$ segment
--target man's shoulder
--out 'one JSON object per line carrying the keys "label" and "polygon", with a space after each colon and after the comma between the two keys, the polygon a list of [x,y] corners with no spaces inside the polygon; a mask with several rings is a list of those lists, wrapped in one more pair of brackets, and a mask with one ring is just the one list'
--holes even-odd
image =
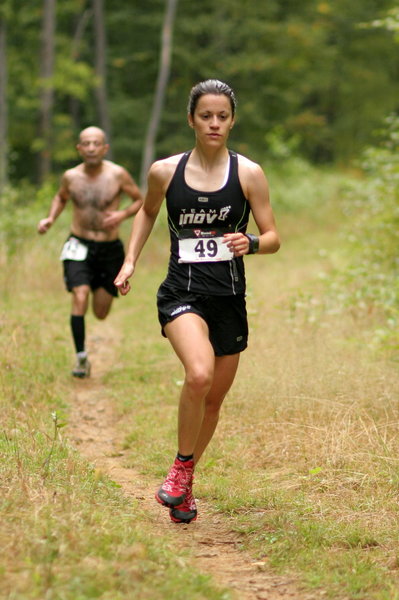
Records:
{"label": "man's shoulder", "polygon": [[131,175],[127,169],[121,165],[111,161],[107,160],[103,160],[103,167],[102,171],[105,176],[111,180],[115,181],[121,185],[131,184],[133,180]]}
{"label": "man's shoulder", "polygon": [[103,169],[104,168],[117,169],[121,169],[124,168],[120,165],[112,161],[107,159],[103,159],[102,162]]}
{"label": "man's shoulder", "polygon": [[84,162],[81,162],[72,167],[71,167],[65,171],[64,175],[67,176],[72,177],[76,175],[79,175],[84,174],[85,170],[85,166]]}
{"label": "man's shoulder", "polygon": [[64,184],[67,184],[74,180],[77,177],[83,173],[83,164],[79,164],[66,170],[63,174],[61,179]]}
{"label": "man's shoulder", "polygon": [[102,163],[103,170],[107,172],[112,173],[116,175],[119,175],[125,172],[126,170],[124,167],[112,161],[104,159]]}

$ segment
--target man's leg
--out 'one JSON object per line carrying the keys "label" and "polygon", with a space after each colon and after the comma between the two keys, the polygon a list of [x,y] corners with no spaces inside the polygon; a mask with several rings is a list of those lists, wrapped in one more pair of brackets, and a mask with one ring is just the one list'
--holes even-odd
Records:
{"label": "man's leg", "polygon": [[92,307],[94,315],[99,319],[102,320],[106,318],[110,311],[112,303],[114,296],[101,287],[96,289],[93,293]]}
{"label": "man's leg", "polygon": [[90,289],[88,285],[82,285],[72,288],[72,302],[70,322],[72,334],[77,355],[76,364],[72,372],[75,377],[83,378],[89,376],[90,372],[90,364],[87,358],[87,353],[85,347],[85,315],[87,311]]}

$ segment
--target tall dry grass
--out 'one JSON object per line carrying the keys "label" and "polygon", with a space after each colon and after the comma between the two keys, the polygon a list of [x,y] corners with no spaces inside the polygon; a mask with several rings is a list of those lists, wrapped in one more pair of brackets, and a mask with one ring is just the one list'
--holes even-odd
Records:
{"label": "tall dry grass", "polygon": [[[70,300],[64,289],[58,256],[66,232],[56,228],[41,239],[31,229],[29,236],[18,239],[15,249],[2,244],[0,251],[0,397],[1,419],[0,443],[0,545],[2,549],[0,563],[0,598],[6,600],[91,600],[96,597],[105,600],[159,600],[163,598],[227,600],[228,594],[218,588],[206,577],[192,570],[188,579],[182,565],[184,561],[180,548],[171,548],[168,540],[152,533],[151,516],[139,503],[124,496],[116,484],[99,472],[76,452],[64,434],[75,392],[70,373],[73,351],[69,327]],[[89,318],[89,332],[94,322]]]}
{"label": "tall dry grass", "polygon": [[[399,373],[391,354],[376,351],[371,341],[375,315],[360,315],[333,299],[328,281],[347,267],[345,252],[341,252],[343,219],[338,206],[332,206],[313,218],[287,218],[282,220],[283,247],[278,255],[266,257],[256,256],[247,258],[248,296],[247,300],[250,323],[250,345],[241,358],[238,376],[224,404],[218,429],[197,470],[196,495],[206,499],[231,520],[231,526],[242,534],[242,543],[261,560],[284,572],[299,571],[310,586],[322,587],[327,598],[397,599],[399,548],[398,544],[399,426],[398,411]],[[119,409],[124,412],[123,431],[130,464],[161,479],[175,450],[176,408],[183,371],[165,341],[161,338],[153,307],[153,324],[135,313],[133,297],[128,303],[129,319],[120,314],[127,330],[123,371],[109,375],[109,380],[116,389],[123,376],[125,393]],[[157,286],[151,273],[161,280],[163,269],[152,269],[155,247],[150,244],[137,271],[136,285],[151,307]],[[136,340],[134,333],[144,327],[145,335]]]}

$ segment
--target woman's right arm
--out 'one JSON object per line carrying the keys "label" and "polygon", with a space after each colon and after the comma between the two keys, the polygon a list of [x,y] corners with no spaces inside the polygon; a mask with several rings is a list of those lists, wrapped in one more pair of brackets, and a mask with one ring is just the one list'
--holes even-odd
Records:
{"label": "woman's right arm", "polygon": [[125,259],[121,269],[114,281],[115,286],[118,288],[122,295],[126,295],[130,289],[130,285],[128,279],[134,274],[135,265],[146,242],[151,232],[164,198],[165,191],[166,171],[163,165],[163,161],[158,161],[152,165],[149,171],[148,178],[148,188],[144,202],[134,219]]}

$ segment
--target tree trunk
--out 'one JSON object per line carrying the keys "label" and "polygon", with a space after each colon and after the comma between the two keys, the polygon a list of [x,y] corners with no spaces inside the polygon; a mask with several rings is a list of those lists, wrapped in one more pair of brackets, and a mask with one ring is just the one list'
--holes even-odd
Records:
{"label": "tree trunk", "polygon": [[51,168],[52,139],[51,130],[54,99],[54,90],[52,79],[54,71],[55,49],[56,0],[44,0],[43,5],[43,11],[41,52],[40,75],[41,80],[40,107],[39,136],[43,145],[39,158],[39,180],[41,183],[50,172]]}
{"label": "tree trunk", "polygon": [[140,180],[140,186],[144,190],[146,183],[147,172],[154,159],[155,149],[155,143],[159,126],[160,119],[164,102],[166,88],[169,77],[171,58],[173,28],[178,0],[167,0],[162,32],[161,45],[160,62],[155,94],[152,111],[147,130],[141,169]]}
{"label": "tree trunk", "polygon": [[[77,18],[75,32],[72,40],[71,49],[71,56],[73,61],[77,61],[79,59],[81,50],[81,45],[87,25],[92,15],[92,10],[87,9]],[[70,112],[73,124],[75,130],[80,130],[80,103],[78,99],[72,96],[69,103],[70,105]]]}
{"label": "tree trunk", "polygon": [[[95,70],[97,81],[97,85],[95,89],[99,119],[99,126],[106,132],[109,143],[111,136],[111,124],[109,114],[107,94],[106,65],[106,54],[107,50],[106,43],[106,37],[104,13],[104,0],[93,0],[95,36]],[[112,157],[111,150],[107,156]]]}
{"label": "tree trunk", "polygon": [[7,100],[6,96],[7,84],[6,42],[6,36],[7,32],[5,19],[0,16],[0,195],[2,194],[7,184],[8,176],[8,146],[7,141],[8,123]]}

